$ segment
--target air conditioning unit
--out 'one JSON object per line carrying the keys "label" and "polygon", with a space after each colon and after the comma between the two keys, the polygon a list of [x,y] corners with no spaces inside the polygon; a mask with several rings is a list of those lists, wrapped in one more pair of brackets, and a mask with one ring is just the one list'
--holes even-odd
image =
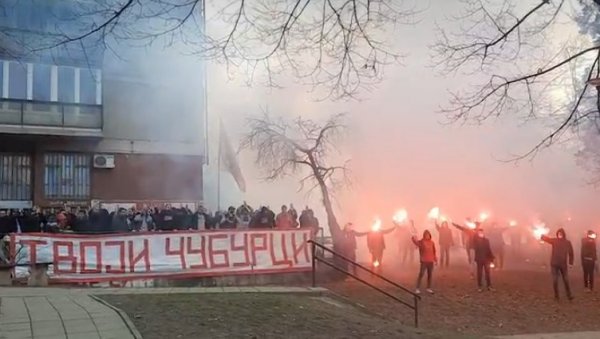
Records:
{"label": "air conditioning unit", "polygon": [[93,162],[94,168],[97,168],[110,169],[115,167],[115,162],[114,155],[100,154],[95,154],[93,158]]}

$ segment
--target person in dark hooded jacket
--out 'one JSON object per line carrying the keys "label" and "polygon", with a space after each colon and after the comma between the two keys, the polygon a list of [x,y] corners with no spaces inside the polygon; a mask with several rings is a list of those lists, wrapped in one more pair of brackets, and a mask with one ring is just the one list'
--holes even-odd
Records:
{"label": "person in dark hooded jacket", "polygon": [[558,282],[559,276],[562,277],[568,299],[573,301],[573,296],[571,292],[568,275],[568,268],[567,264],[572,267],[574,260],[574,254],[572,244],[567,238],[566,234],[563,228],[559,228],[556,233],[556,237],[552,238],[545,235],[541,235],[541,240],[551,245],[552,246],[551,257],[551,268],[553,280],[554,297],[558,302],[559,298]]}
{"label": "person in dark hooded jacket", "polygon": [[581,259],[583,271],[584,279],[584,288],[591,292],[593,291],[594,283],[595,266],[597,261],[596,235],[594,231],[589,230],[586,237],[582,239],[581,248]]}
{"label": "person in dark hooded jacket", "polygon": [[422,279],[427,271],[427,292],[433,294],[433,290],[431,289],[433,268],[434,264],[437,263],[437,256],[435,244],[429,231],[425,230],[423,233],[423,236],[421,240],[417,240],[416,236],[412,236],[412,241],[419,250],[420,258],[420,269],[416,285],[416,289],[415,293],[420,294],[420,288]]}
{"label": "person in dark hooded jacket", "polygon": [[476,231],[475,236],[472,241],[472,245],[474,252],[474,261],[476,265],[478,288],[479,292],[483,291],[482,290],[482,273],[485,273],[485,277],[488,291],[493,291],[490,272],[490,265],[494,262],[495,258],[490,245],[490,241],[484,236],[484,232],[482,228],[477,228]]}

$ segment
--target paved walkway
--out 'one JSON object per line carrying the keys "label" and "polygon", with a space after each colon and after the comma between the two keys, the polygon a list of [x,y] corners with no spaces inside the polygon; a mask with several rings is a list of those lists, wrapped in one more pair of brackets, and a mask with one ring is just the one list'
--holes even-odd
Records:
{"label": "paved walkway", "polygon": [[0,339],[140,339],[141,337],[126,314],[94,297],[94,295],[121,294],[165,294],[198,293],[296,293],[321,294],[327,290],[320,288],[288,287],[241,287],[179,288],[27,288],[0,288]]}
{"label": "paved walkway", "polygon": [[41,295],[37,290],[34,296],[9,296],[3,295],[0,299],[0,338],[5,339],[88,339],[126,339],[135,338],[125,322],[117,311],[85,294],[75,294],[71,295],[62,293]]}

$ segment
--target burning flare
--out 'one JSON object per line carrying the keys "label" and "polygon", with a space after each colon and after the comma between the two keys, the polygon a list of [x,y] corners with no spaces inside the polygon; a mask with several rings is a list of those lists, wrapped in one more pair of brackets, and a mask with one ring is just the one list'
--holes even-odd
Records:
{"label": "burning flare", "polygon": [[492,261],[492,264],[491,262],[489,267],[493,269],[494,267],[495,269],[495,265]]}
{"label": "burning flare", "polygon": [[380,231],[382,223],[381,220],[382,219],[376,218],[375,221],[372,226],[371,229],[373,232],[377,232]]}
{"label": "burning flare", "polygon": [[379,260],[378,262],[377,260],[373,262],[373,266],[375,267],[379,267],[380,265]]}
{"label": "burning flare", "polygon": [[549,230],[544,223],[540,223],[535,225],[534,224],[533,234],[535,238],[541,240],[541,238],[543,235],[547,235],[549,232]]}
{"label": "burning flare", "polygon": [[589,234],[588,237],[591,239],[596,239],[597,236],[596,233],[591,233],[593,234]]}
{"label": "burning flare", "polygon": [[468,219],[465,223],[467,227],[469,227],[471,229],[476,229],[476,223],[473,222],[469,220]]}
{"label": "burning flare", "polygon": [[439,207],[434,207],[429,211],[428,216],[428,218],[431,219],[439,219],[440,215],[440,211]]}
{"label": "burning flare", "polygon": [[404,209],[400,209],[395,213],[393,217],[393,221],[398,224],[402,224],[403,223],[407,220],[408,214],[406,210]]}
{"label": "burning flare", "polygon": [[480,222],[484,222],[489,218],[489,214],[486,212],[481,212],[479,216],[479,220]]}
{"label": "burning flare", "polygon": [[513,227],[517,226],[518,223],[516,222],[518,221],[512,220],[510,221],[509,222],[509,226]]}

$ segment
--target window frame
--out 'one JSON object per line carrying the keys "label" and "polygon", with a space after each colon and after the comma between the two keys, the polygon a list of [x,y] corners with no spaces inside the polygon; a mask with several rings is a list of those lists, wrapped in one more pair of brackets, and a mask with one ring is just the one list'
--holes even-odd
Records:
{"label": "window frame", "polygon": [[[67,152],[45,152],[43,155],[43,195],[45,199],[89,200],[91,196],[92,155],[87,153]],[[50,169],[54,170],[53,174]]]}

